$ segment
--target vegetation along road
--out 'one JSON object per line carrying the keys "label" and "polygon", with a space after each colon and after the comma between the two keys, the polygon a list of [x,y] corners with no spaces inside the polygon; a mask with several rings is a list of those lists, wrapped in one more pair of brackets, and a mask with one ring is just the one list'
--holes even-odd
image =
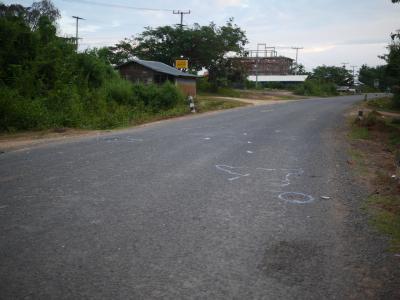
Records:
{"label": "vegetation along road", "polygon": [[393,270],[398,258],[386,251],[387,241],[371,230],[359,208],[366,192],[352,180],[344,139],[344,111],[363,96],[347,96],[334,98],[315,99],[264,106],[247,107],[206,115],[159,123],[110,135],[86,138],[0,154],[0,225],[2,229],[0,240],[0,288],[3,299],[29,298],[36,299],[189,299],[395,299],[400,277],[399,270]]}

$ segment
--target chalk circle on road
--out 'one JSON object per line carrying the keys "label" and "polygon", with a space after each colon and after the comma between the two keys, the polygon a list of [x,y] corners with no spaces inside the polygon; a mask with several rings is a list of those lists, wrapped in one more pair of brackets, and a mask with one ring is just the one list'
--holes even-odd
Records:
{"label": "chalk circle on road", "polygon": [[304,204],[312,202],[315,199],[310,195],[309,195],[297,192],[285,192],[278,195],[279,199],[283,200],[283,201],[295,204]]}

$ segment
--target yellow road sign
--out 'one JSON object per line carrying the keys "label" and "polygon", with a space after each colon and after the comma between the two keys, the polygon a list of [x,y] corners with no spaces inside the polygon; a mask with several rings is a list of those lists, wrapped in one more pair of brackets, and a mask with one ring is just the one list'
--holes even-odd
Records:
{"label": "yellow road sign", "polygon": [[178,60],[176,60],[175,67],[179,69],[188,69],[188,60],[180,59]]}

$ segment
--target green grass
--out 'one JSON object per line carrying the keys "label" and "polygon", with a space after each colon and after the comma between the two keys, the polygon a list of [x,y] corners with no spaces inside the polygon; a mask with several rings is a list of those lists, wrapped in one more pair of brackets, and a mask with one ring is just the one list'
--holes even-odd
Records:
{"label": "green grass", "polygon": [[198,97],[195,101],[196,108],[198,112],[203,112],[215,110],[229,109],[248,105],[248,104],[238,101],[229,100],[221,99],[217,99],[210,97]]}
{"label": "green grass", "polygon": [[367,127],[361,127],[355,124],[353,124],[350,131],[349,135],[350,139],[370,139],[370,133]]}
{"label": "green grass", "polygon": [[396,252],[400,251],[400,196],[389,196],[373,195],[368,198],[367,205],[367,209],[371,216],[371,223],[381,232],[387,235],[391,238],[391,246],[390,250]]}
{"label": "green grass", "polygon": [[370,100],[368,100],[366,104],[367,106],[368,107],[377,110],[391,112],[400,112],[400,111],[398,108],[396,109],[393,104],[393,100],[392,97],[381,97],[383,98],[378,98]]}

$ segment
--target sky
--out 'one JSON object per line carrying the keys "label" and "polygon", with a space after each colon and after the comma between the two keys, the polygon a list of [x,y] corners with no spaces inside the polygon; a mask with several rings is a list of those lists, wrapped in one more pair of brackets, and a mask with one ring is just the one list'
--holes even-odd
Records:
{"label": "sky", "polygon": [[[157,0],[147,1],[125,0],[52,0],[63,16],[59,21],[59,35],[75,36],[75,20],[71,16],[77,16],[87,19],[80,22],[79,31],[82,39],[80,48],[110,46],[125,38],[137,35],[143,31],[146,26],[155,27],[179,23],[181,16],[172,14],[172,10],[190,11],[191,13],[184,16],[184,24],[189,25],[196,23],[203,25],[213,22],[221,26],[232,16],[236,24],[245,31],[249,41],[247,49],[256,49],[258,42],[277,47],[278,54],[294,58],[296,53],[291,47],[304,47],[299,52],[299,62],[309,70],[321,64],[340,66],[344,63],[348,63],[347,67],[354,66],[360,67],[363,63],[373,67],[385,63],[377,57],[387,52],[386,47],[390,40],[390,33],[400,28],[400,4],[392,4],[390,0],[231,0],[179,0],[167,1]],[[3,1],[5,4],[16,3],[29,6],[33,0]],[[124,6],[154,9],[161,10],[135,10]],[[101,5],[102,3],[114,5],[115,7]]]}

